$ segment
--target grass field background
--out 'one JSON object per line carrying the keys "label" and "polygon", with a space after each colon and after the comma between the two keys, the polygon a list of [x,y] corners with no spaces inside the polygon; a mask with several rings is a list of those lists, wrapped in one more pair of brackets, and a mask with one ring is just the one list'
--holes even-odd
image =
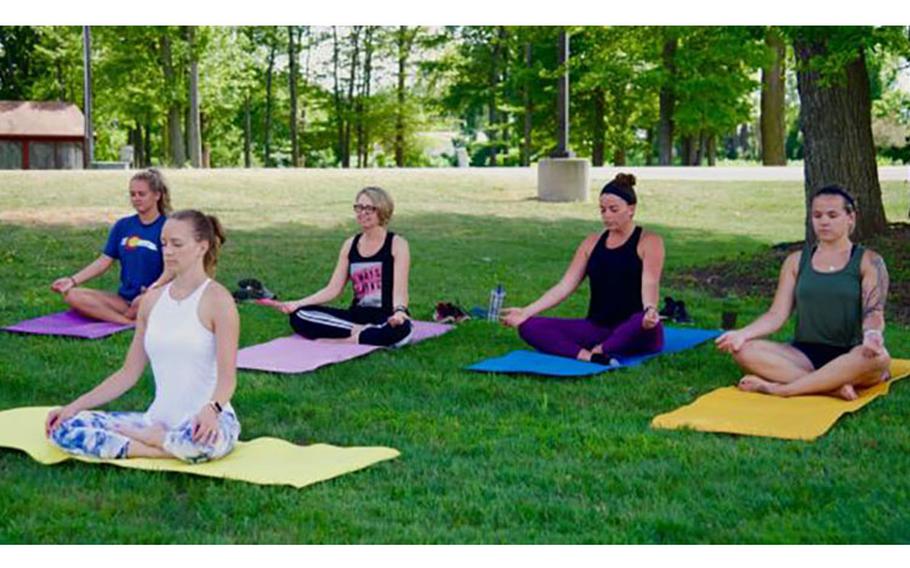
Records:
{"label": "grass field background", "polygon": [[[0,450],[0,542],[217,543],[225,542],[332,543],[909,542],[910,534],[910,385],[897,384],[890,395],[840,422],[815,444],[649,429],[650,419],[740,377],[734,362],[709,346],[657,359],[641,367],[575,380],[471,374],[463,366],[523,346],[513,330],[473,320],[437,340],[296,376],[240,372],[234,403],[243,425],[242,437],[278,436],[300,444],[385,445],[402,450],[399,459],[301,490],[69,463],[45,468],[17,451]],[[509,306],[529,303],[558,280],[583,236],[601,229],[596,204],[547,204],[536,201],[535,176],[530,170],[410,171],[168,171],[175,208],[195,207],[219,215],[229,232],[217,277],[230,288],[242,277],[258,277],[283,298],[301,297],[326,283],[342,240],[357,229],[350,208],[358,188],[377,184],[391,191],[397,206],[391,228],[407,237],[412,249],[411,304],[414,315],[427,320],[436,301],[450,300],[468,307],[485,304],[491,287],[502,282]],[[63,308],[48,286],[57,277],[73,273],[96,257],[112,221],[131,212],[126,193],[129,172],[20,172],[0,173],[0,325]],[[668,273],[764,250],[771,244],[802,238],[803,196],[801,183],[640,181],[639,223],[665,236]],[[0,334],[0,409],[65,403],[97,383],[121,364],[131,333],[91,342]],[[241,347],[288,333],[286,319],[273,310],[242,304]],[[718,327],[722,302],[698,289],[662,289],[687,302],[698,327]],[[889,219],[906,220],[909,190],[903,182],[882,184]],[[142,409],[151,401],[153,386],[148,372],[138,386],[109,409]],[[910,329],[891,324],[886,341],[894,356],[910,357]],[[580,316],[588,305],[585,285],[553,315]],[[744,298],[741,318],[749,319],[767,307],[773,289],[763,298]],[[116,270],[92,285],[115,288]]]}

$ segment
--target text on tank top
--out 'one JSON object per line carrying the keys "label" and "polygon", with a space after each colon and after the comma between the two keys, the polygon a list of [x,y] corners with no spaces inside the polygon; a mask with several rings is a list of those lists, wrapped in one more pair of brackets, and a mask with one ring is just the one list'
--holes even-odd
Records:
{"label": "text on tank top", "polygon": [[600,325],[613,326],[625,321],[632,315],[642,310],[641,289],[643,264],[637,250],[642,231],[642,227],[636,227],[628,239],[621,246],[611,249],[605,247],[610,232],[605,230],[594,247],[587,262],[586,271],[590,286],[589,319]]}
{"label": "text on tank top", "polygon": [[352,303],[352,307],[380,309],[384,312],[392,313],[392,298],[394,278],[394,258],[392,254],[392,245],[394,233],[389,230],[380,249],[373,255],[366,257],[360,254],[358,247],[362,233],[355,236],[348,254],[349,266],[349,275],[352,285],[354,296]]}

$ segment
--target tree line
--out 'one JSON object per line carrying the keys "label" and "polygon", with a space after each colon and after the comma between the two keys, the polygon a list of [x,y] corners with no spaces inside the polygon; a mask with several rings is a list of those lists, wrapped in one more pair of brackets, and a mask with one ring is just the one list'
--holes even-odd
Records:
{"label": "tree line", "polygon": [[[91,27],[96,157],[116,160],[118,147],[128,143],[135,148],[135,164],[204,167],[417,167],[455,164],[455,151],[427,152],[421,132],[444,131],[473,166],[526,166],[551,153],[556,143],[556,79],[564,70],[557,61],[557,27],[478,26],[430,27],[335,26],[231,27],[103,27]],[[716,26],[660,27],[570,27],[570,148],[596,165],[713,165],[722,159],[744,159],[778,166],[792,159],[806,159],[807,182],[839,181],[857,189],[862,201],[881,202],[874,168],[877,158],[910,161],[910,98],[896,86],[910,54],[910,39],[905,27],[834,27]],[[82,27],[0,27],[0,99],[63,100],[83,105]],[[864,220],[881,227],[885,215],[872,212]]]}

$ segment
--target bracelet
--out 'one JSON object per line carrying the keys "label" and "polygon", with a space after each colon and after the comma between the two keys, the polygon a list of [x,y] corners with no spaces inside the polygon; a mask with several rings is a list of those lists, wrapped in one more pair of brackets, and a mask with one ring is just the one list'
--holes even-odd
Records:
{"label": "bracelet", "polygon": [[409,316],[411,315],[407,307],[403,305],[399,305],[394,307],[393,313],[401,312],[404,313]]}
{"label": "bracelet", "polygon": [[863,335],[876,334],[883,337],[883,333],[882,330],[876,329],[866,329],[868,330],[864,330]]}
{"label": "bracelet", "polygon": [[647,305],[643,307],[643,312],[647,312],[648,310],[652,310],[657,311],[657,310],[656,306],[652,305]]}
{"label": "bracelet", "polygon": [[78,284],[76,280],[73,276],[68,277],[71,281],[73,285],[73,287],[78,287]]}
{"label": "bracelet", "polygon": [[207,404],[215,410],[217,414],[221,413],[223,409],[221,405],[218,401],[212,400]]}

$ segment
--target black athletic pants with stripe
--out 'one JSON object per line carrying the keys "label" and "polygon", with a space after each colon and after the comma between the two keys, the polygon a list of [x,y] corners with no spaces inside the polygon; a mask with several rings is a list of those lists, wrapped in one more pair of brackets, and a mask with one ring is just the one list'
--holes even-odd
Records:
{"label": "black athletic pants with stripe", "polygon": [[353,325],[365,326],[359,336],[359,344],[382,346],[400,346],[406,344],[410,337],[412,330],[411,322],[407,320],[401,325],[392,327],[387,321],[389,316],[379,309],[361,308],[355,307],[347,309],[319,306],[303,306],[290,315],[290,324],[296,333],[309,339],[331,338],[336,339],[350,338]]}

